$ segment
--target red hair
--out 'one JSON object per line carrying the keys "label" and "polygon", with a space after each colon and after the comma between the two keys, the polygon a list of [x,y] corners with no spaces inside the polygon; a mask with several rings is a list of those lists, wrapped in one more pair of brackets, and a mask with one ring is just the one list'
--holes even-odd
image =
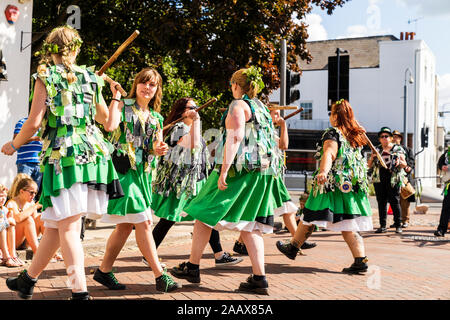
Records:
{"label": "red hair", "polygon": [[365,131],[357,122],[354,116],[352,108],[349,102],[344,99],[334,103],[331,108],[331,115],[335,115],[335,126],[341,131],[352,147],[360,147],[366,144],[366,140],[364,135]]}

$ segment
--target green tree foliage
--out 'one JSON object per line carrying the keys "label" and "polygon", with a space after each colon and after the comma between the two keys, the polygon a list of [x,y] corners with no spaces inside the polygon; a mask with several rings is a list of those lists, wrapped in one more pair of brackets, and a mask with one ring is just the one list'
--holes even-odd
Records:
{"label": "green tree foliage", "polygon": [[[139,36],[106,73],[124,85],[124,89],[130,89],[133,77],[142,67],[152,66],[157,68],[170,88],[165,88],[164,105],[163,114],[168,106],[172,104],[179,94],[200,95],[197,97],[199,105],[205,97],[221,95],[221,103],[216,104],[215,108],[229,103],[232,98],[228,84],[229,79],[235,70],[251,65],[256,65],[262,68],[266,87],[263,92],[264,96],[279,87],[279,51],[282,38],[287,40],[288,54],[288,64],[292,70],[299,71],[297,63],[298,58],[309,61],[311,57],[307,49],[306,42],[308,36],[306,23],[296,24],[293,17],[301,20],[317,5],[331,15],[336,7],[341,6],[349,0],[225,0],[221,1],[189,0],[170,1],[166,0],[141,1],[137,0],[35,0],[33,7],[33,52],[38,51],[46,33],[55,27],[64,24],[67,19],[66,8],[71,5],[78,5],[81,10],[81,28],[80,33],[84,42],[78,61],[79,64],[94,65],[100,68],[128,36],[136,29],[140,31]],[[172,68],[163,67],[163,62],[170,56]],[[172,70],[176,66],[176,72],[169,76],[165,71]],[[217,117],[212,117],[206,121],[213,121],[217,126]],[[34,71],[38,62],[35,58],[32,67]],[[182,83],[181,89],[175,87]]]}

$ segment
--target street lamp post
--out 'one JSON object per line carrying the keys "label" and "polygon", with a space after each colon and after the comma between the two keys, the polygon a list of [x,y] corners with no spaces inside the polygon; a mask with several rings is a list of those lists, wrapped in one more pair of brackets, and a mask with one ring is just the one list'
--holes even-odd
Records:
{"label": "street lamp post", "polygon": [[348,53],[348,51],[340,48],[336,48],[337,62],[337,97],[336,101],[338,101],[340,98],[339,91],[340,93],[340,54],[343,53]]}
{"label": "street lamp post", "polygon": [[405,71],[404,91],[404,121],[403,126],[404,146],[408,146],[407,126],[407,97],[408,93],[407,84],[407,74],[409,71],[409,77],[408,81],[410,84],[414,83],[414,80],[412,76],[412,72],[410,68],[408,67]]}

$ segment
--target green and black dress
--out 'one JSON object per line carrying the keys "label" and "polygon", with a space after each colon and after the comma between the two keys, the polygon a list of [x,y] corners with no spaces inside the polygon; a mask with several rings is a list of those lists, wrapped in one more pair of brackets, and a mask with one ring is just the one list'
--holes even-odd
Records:
{"label": "green and black dress", "polygon": [[275,132],[270,115],[266,106],[257,99],[251,99],[245,94],[242,99],[250,106],[252,114],[251,118],[245,125],[245,135],[239,147],[232,166],[231,166],[226,180],[228,187],[225,191],[219,190],[217,185],[224,154],[224,149],[226,138],[225,121],[228,109],[222,119],[222,138],[216,150],[215,168],[199,193],[184,210],[187,214],[209,226],[220,230],[225,228],[233,230],[250,232],[259,230],[263,233],[272,233],[274,219],[273,212],[275,205],[273,195],[276,178],[280,174],[279,157],[273,151],[276,146],[275,137]]}
{"label": "green and black dress", "polygon": [[371,207],[367,196],[368,192],[367,163],[361,152],[361,148],[353,148],[338,128],[328,128],[323,135],[318,147],[316,158],[319,162],[323,154],[323,145],[326,140],[332,140],[338,142],[338,152],[336,158],[333,162],[332,167],[328,174],[326,183],[322,185],[318,184],[316,179],[319,169],[313,175],[313,184],[311,193],[306,201],[302,219],[306,225],[313,224],[334,231],[371,231],[373,228]]}
{"label": "green and black dress", "polygon": [[34,80],[38,78],[43,81],[47,92],[46,106],[47,110],[41,126],[40,135],[43,141],[43,146],[40,155],[41,172],[43,172],[42,191],[40,202],[43,206],[42,219],[46,227],[57,228],[56,222],[78,214],[86,215],[89,219],[97,219],[106,213],[108,200],[124,196],[110,156],[113,150],[112,145],[105,139],[95,124],[96,102],[104,102],[101,92],[104,82],[89,68],[74,65],[71,72],[76,76],[77,80],[73,83],[68,83],[67,76],[70,71],[62,65],[54,65],[41,68],[38,73],[33,75]]}
{"label": "green and black dress", "polygon": [[190,132],[190,128],[182,121],[175,124],[166,135],[165,141],[169,147],[169,151],[164,157],[160,157],[155,177],[152,182],[153,186],[153,190],[151,207],[155,215],[161,218],[175,222],[194,220],[189,216],[181,216],[182,211],[199,192],[206,181],[208,168],[206,143],[202,140],[202,144],[197,148],[192,149],[184,147],[178,144],[179,140]]}
{"label": "green and black dress", "polygon": [[134,99],[124,99],[124,106],[121,113],[121,122],[119,126],[115,131],[111,133],[109,139],[113,143],[115,150],[113,158],[125,196],[123,198],[110,200],[108,206],[107,214],[102,217],[102,222],[119,224],[122,223],[130,223],[135,224],[147,221],[152,221],[151,196],[152,174],[156,166],[156,158],[153,153],[153,142],[156,141],[158,133],[162,130],[163,117],[158,112],[151,110],[147,119],[144,119],[140,109],[136,104]]}

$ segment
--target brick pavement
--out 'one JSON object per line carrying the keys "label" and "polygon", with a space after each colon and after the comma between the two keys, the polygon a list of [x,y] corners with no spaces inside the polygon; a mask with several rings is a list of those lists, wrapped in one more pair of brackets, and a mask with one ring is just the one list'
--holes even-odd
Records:
{"label": "brick pavement", "polygon": [[[450,299],[450,237],[443,238],[434,238],[433,233],[440,214],[438,208],[424,215],[412,215],[411,226],[400,236],[391,231],[386,234],[363,233],[367,254],[371,268],[367,275],[346,275],[341,273],[342,268],[348,266],[353,262],[350,252],[340,234],[331,232],[316,232],[310,239],[318,244],[316,248],[303,251],[307,255],[297,257],[296,261],[291,261],[279,253],[275,247],[275,241],[289,238],[288,233],[267,235],[263,238],[265,242],[266,272],[270,287],[270,296],[261,296],[233,292],[251,272],[251,265],[248,257],[240,264],[226,270],[215,269],[212,251],[207,247],[201,266],[201,285],[195,285],[182,280],[183,288],[176,292],[163,294],[156,291],[152,272],[141,261],[141,256],[132,240],[120,255],[115,265],[116,277],[128,286],[126,291],[110,291],[93,281],[91,272],[101,263],[105,239],[96,248],[87,246],[85,262],[88,288],[94,299],[146,299],[169,300],[347,300],[407,300]],[[33,299],[67,299],[71,293],[66,284],[67,278],[63,262],[50,263],[39,280]],[[173,238],[163,243],[159,249],[159,255],[169,268],[187,259],[190,248],[190,238],[185,236],[178,239]],[[15,275],[21,269],[0,267],[0,300],[9,299],[18,299],[15,294],[7,289],[4,280],[9,276]],[[227,231],[222,234],[223,247],[230,252],[238,233]],[[186,233],[192,224],[187,223],[179,225],[169,232],[174,235],[181,230]],[[377,214],[374,210],[374,226],[377,226]],[[392,223],[392,216],[388,216],[388,223]]]}

